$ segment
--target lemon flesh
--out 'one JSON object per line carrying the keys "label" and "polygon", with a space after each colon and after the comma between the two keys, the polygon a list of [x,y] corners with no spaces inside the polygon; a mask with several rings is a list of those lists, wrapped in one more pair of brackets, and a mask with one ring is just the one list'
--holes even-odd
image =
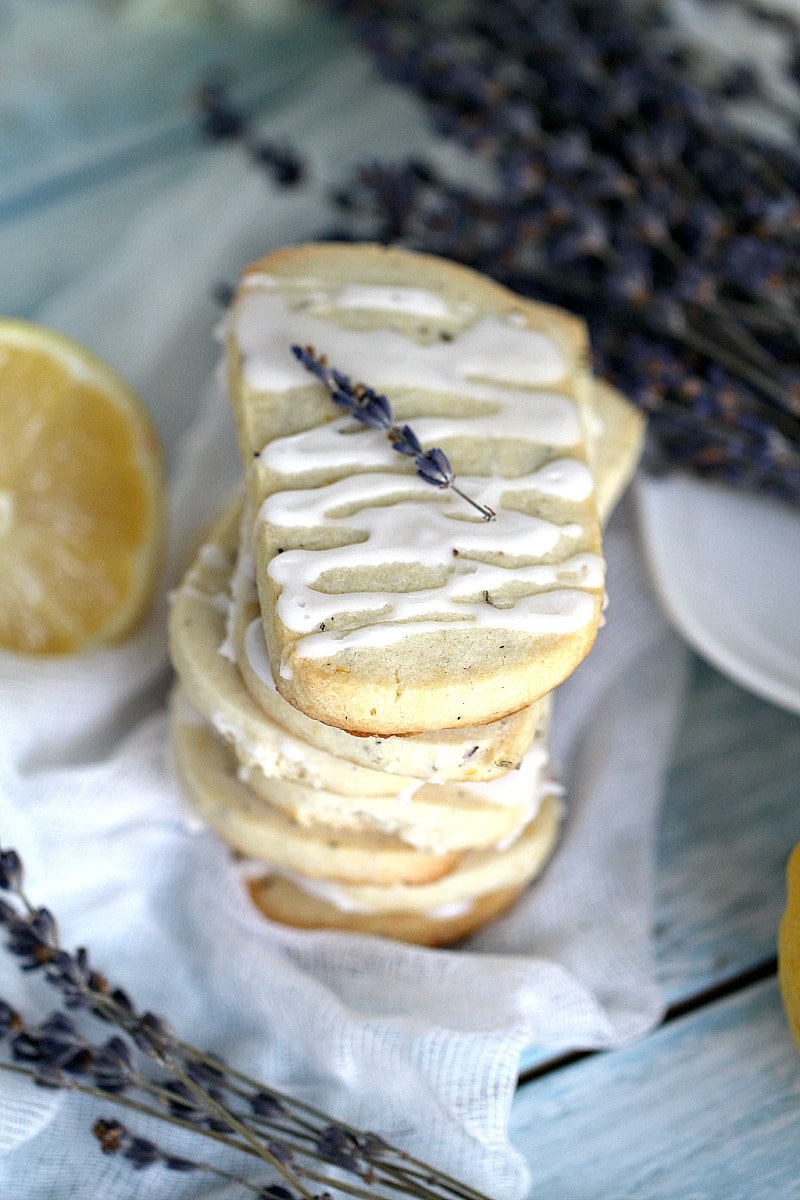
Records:
{"label": "lemon flesh", "polygon": [[42,327],[9,320],[0,322],[0,647],[19,653],[46,655],[67,654],[117,640],[131,632],[147,610],[156,582],[163,538],[163,463],[157,436],[137,397],[117,375],[84,348]]}

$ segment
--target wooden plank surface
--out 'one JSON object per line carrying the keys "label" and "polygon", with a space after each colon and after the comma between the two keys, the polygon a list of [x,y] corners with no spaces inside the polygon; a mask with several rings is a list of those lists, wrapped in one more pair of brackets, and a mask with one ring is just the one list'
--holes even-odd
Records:
{"label": "wooden plank surface", "polygon": [[[773,970],[777,927],[785,900],[785,865],[791,849],[800,839],[800,719],[752,696],[694,657],[690,687],[661,807],[657,852],[655,940],[658,976],[668,1006],[692,1005],[705,993],[735,985],[736,978]],[[563,1060],[563,1055],[531,1046],[524,1054],[519,1068],[523,1076]]]}
{"label": "wooden plank surface", "polygon": [[777,927],[785,897],[785,865],[792,846],[800,840],[800,719],[748,694],[696,659],[692,683],[662,807],[658,853],[656,939],[660,979],[672,1004],[735,977],[774,956]]}
{"label": "wooden plank surface", "polygon": [[524,1085],[517,1094],[512,1117],[512,1140],[530,1163],[533,1174],[532,1197],[560,1200],[792,1200],[800,1199],[800,1055],[791,1041],[774,981],[767,981],[670,1023],[641,1042],[626,1049],[593,1056]]}

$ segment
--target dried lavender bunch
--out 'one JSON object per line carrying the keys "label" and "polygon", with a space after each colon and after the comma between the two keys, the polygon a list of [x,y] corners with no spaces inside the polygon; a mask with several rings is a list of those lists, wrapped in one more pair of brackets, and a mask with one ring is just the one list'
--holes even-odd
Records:
{"label": "dried lavender bunch", "polygon": [[[219,1058],[181,1041],[162,1018],[151,1012],[138,1012],[126,992],[113,986],[92,965],[87,950],[68,951],[61,945],[55,919],[46,908],[34,906],[25,894],[23,864],[15,849],[0,849],[0,925],[5,931],[7,948],[25,972],[38,972],[60,994],[62,1006],[40,1022],[31,1022],[0,998],[0,1041],[9,1058],[0,1062],[0,1070],[26,1076],[40,1086],[74,1091],[113,1103],[143,1117],[154,1118],[219,1145],[241,1158],[243,1169],[232,1173],[208,1162],[163,1150],[156,1142],[112,1118],[99,1116],[92,1129],[103,1153],[117,1155],[133,1169],[204,1173],[237,1185],[259,1200],[332,1200],[334,1195],[416,1197],[420,1200],[488,1200],[481,1193],[388,1144],[376,1134],[359,1131],[234,1069]],[[94,1019],[115,1026],[116,1033],[104,1039],[96,1037]],[[254,1162],[260,1177],[249,1176]]]}
{"label": "dried lavender bunch", "polygon": [[[799,503],[800,394],[798,293],[800,288],[800,165],[791,156],[734,130],[714,99],[681,74],[681,62],[652,31],[669,27],[668,9],[659,4],[631,7],[620,0],[600,6],[579,0],[506,1],[487,6],[469,2],[441,20],[405,0],[339,0],[330,6],[349,20],[389,77],[421,95],[439,132],[486,159],[494,168],[496,189],[488,199],[410,168],[367,167],[337,196],[348,212],[372,216],[371,235],[454,257],[509,282],[519,290],[564,304],[585,314],[599,346],[598,365],[616,382],[627,381],[636,400],[645,391],[662,458],[744,486],[756,486],[789,502]],[[675,354],[688,384],[660,393],[629,351],[632,330]],[[717,383],[713,367],[723,368],[724,383]]]}
{"label": "dried lavender bunch", "polygon": [[395,451],[413,459],[417,474],[426,482],[438,488],[449,488],[476,509],[486,521],[496,518],[494,510],[473,500],[457,487],[453,470],[445,453],[439,447],[424,451],[418,439],[408,424],[398,425],[393,420],[390,402],[386,396],[361,383],[353,383],[348,376],[329,365],[326,356],[317,354],[311,346],[292,345],[291,350],[300,363],[326,386],[334,403],[348,412],[360,423],[385,433]]}
{"label": "dried lavender bunch", "polygon": [[223,82],[219,79],[209,79],[198,88],[196,97],[199,131],[206,140],[213,143],[240,141],[254,164],[264,170],[279,187],[293,188],[302,183],[306,175],[306,169],[299,153],[291,147],[266,140],[260,136],[245,113],[232,100]]}
{"label": "dried lavender bunch", "polygon": [[[800,463],[796,418],[762,397],[733,370],[719,366],[725,351],[710,352],[703,334],[687,329],[685,338],[665,338],[655,318],[647,321],[624,296],[594,297],[589,283],[577,271],[558,268],[540,254],[538,246],[512,240],[495,204],[439,183],[434,187],[403,168],[370,167],[361,171],[357,184],[359,211],[375,211],[378,221],[388,189],[395,187],[404,200],[406,243],[464,261],[494,276],[520,292],[582,311],[591,326],[595,368],[648,413],[654,439],[650,463],[683,465],[705,476],[766,493],[789,503],[800,503]],[[683,318],[675,306],[653,299],[651,309],[674,329]],[[623,279],[635,298],[641,283],[635,262]],[[669,362],[669,370],[653,370],[653,364]]]}

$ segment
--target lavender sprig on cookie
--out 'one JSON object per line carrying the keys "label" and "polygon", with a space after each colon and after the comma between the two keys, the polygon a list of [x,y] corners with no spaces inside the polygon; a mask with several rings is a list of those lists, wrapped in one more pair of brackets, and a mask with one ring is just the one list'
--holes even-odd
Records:
{"label": "lavender sprig on cookie", "polygon": [[441,449],[435,448],[425,451],[410,426],[394,424],[390,402],[387,397],[362,383],[353,383],[348,376],[330,366],[325,355],[317,354],[313,347],[294,345],[290,348],[300,363],[321,381],[328,390],[334,403],[348,412],[362,424],[385,433],[396,452],[412,458],[418,475],[426,482],[438,488],[449,488],[477,510],[486,521],[495,519],[496,513],[489,507],[478,503],[458,488],[449,459]]}

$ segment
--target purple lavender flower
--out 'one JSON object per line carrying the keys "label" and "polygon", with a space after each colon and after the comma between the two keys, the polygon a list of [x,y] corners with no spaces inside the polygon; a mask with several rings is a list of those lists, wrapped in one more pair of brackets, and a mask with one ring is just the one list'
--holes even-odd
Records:
{"label": "purple lavender flower", "polygon": [[212,80],[202,84],[198,90],[197,101],[200,112],[200,126],[202,134],[210,140],[216,142],[236,139],[242,136],[246,128],[245,116],[233,104],[227,95],[224,86],[220,81]]}
{"label": "purple lavender flower", "polygon": [[[45,965],[45,976],[58,990],[83,990],[90,1014],[114,1023],[119,1031],[99,1045],[89,1039],[70,1014],[57,1010],[38,1025],[30,1024],[4,1000],[0,998],[0,1037],[14,1062],[0,1060],[0,1069],[24,1075],[40,1086],[94,1095],[101,1090],[109,1100],[215,1141],[238,1153],[245,1152],[248,1161],[298,1187],[297,1194],[281,1183],[255,1181],[217,1166],[165,1152],[153,1139],[136,1134],[117,1120],[100,1118],[92,1129],[104,1153],[117,1156],[135,1170],[165,1169],[176,1172],[204,1172],[267,1200],[290,1200],[308,1193],[301,1180],[309,1178],[323,1182],[329,1177],[320,1173],[325,1164],[356,1173],[360,1184],[329,1180],[338,1193],[361,1195],[364,1181],[407,1195],[419,1194],[419,1179],[425,1179],[425,1194],[434,1200],[483,1200],[473,1189],[463,1190],[455,1181],[373,1135],[336,1125],[323,1113],[281,1094],[174,1037],[165,1021],[149,1011],[139,1016],[124,990],[112,986],[90,965],[87,951],[68,952],[59,945],[56,923],[48,910],[32,908],[21,890],[22,864],[15,852],[0,849],[8,870],[10,902],[2,901],[2,922],[11,940],[6,944],[19,959],[21,968]],[[157,1060],[165,1079],[143,1073],[136,1064],[136,1044],[144,1053],[144,1062]],[[320,1200],[332,1194],[323,1190]]]}
{"label": "purple lavender flower", "polygon": [[388,398],[363,384],[353,384],[346,375],[330,367],[326,357],[318,354],[309,346],[291,345],[291,351],[300,363],[326,386],[334,403],[350,412],[353,417],[368,426],[385,432],[395,451],[413,459],[419,477],[437,488],[451,488],[477,510],[485,520],[492,520],[496,514],[487,506],[480,505],[463,493],[454,483],[455,476],[446,454],[438,447],[425,452],[416,436],[407,424],[401,426],[393,423],[391,408]]}
{"label": "purple lavender flower", "polygon": [[0,851],[0,890],[7,891],[20,891],[23,881],[23,871],[21,859],[14,849]]}
{"label": "purple lavender flower", "polygon": [[[596,355],[612,378],[652,414],[651,430],[680,464],[724,473],[724,457],[740,452],[733,438],[712,428],[704,438],[697,422],[712,420],[714,383],[705,374],[718,356],[735,370],[736,388],[723,404],[726,425],[755,406],[764,426],[800,446],[797,381],[784,385],[783,376],[800,347],[797,318],[800,161],[786,148],[758,141],[729,125],[718,97],[739,98],[761,87],[747,63],[721,76],[716,92],[703,92],[693,73],[705,66],[698,55],[674,40],[670,14],[662,5],[633,9],[620,0],[599,7],[563,0],[537,5],[511,0],[489,6],[470,3],[446,16],[396,0],[365,15],[362,0],[337,0],[335,9],[350,20],[389,76],[418,92],[439,132],[484,158],[495,169],[496,190],[480,196],[439,177],[431,183],[376,164],[360,174],[352,211],[374,221],[372,236],[461,260],[529,295],[573,307],[588,319],[594,345],[617,345]],[[660,336],[688,384],[664,386],[638,374],[637,358],[624,362],[633,329]],[[787,60],[800,40],[800,22],[749,0],[737,2],[787,40]],[[787,464],[777,460],[748,474],[737,459],[732,475],[749,483],[758,478],[774,492],[776,475],[783,469],[790,493],[798,494]],[[740,427],[754,456],[763,442],[744,418]],[[677,451],[679,429],[688,445]]]}

